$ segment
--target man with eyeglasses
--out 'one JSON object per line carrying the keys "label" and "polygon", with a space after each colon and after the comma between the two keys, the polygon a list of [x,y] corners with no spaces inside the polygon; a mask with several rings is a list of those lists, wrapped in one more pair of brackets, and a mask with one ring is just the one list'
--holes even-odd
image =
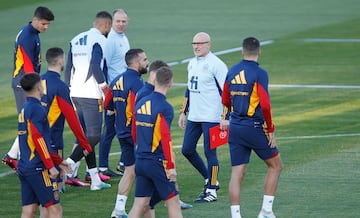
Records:
{"label": "man with eyeglasses", "polygon": [[[210,51],[211,47],[211,40],[209,34],[203,32],[199,32],[193,37],[192,45],[195,56],[188,64],[188,82],[183,105],[181,109],[178,124],[181,129],[185,129],[182,151],[183,154],[189,161],[199,172],[205,180],[205,185],[202,191],[195,200],[195,202],[212,202],[217,200],[217,195],[216,191],[220,188],[217,178],[219,169],[219,162],[217,156],[216,149],[210,149],[210,141],[209,128],[219,125],[221,118],[222,110],[221,97],[223,86],[227,72],[227,66],[217,57]],[[199,139],[202,134],[204,135],[204,151],[207,161],[207,167],[197,151],[196,146]],[[186,116],[188,112],[187,123]]]}

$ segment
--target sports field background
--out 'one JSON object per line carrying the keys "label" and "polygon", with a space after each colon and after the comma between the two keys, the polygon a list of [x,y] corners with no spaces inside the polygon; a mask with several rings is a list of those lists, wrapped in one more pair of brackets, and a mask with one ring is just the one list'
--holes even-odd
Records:
{"label": "sports field background", "polygon": [[[306,0],[244,1],[234,0],[222,1],[208,0],[186,1],[173,0],[133,1],[88,0],[36,1],[15,0],[0,2],[0,73],[0,155],[4,156],[16,135],[17,119],[14,99],[11,87],[12,56],[15,34],[31,19],[35,6],[46,5],[54,11],[55,19],[46,33],[41,34],[43,58],[48,47],[59,46],[68,51],[68,41],[78,33],[90,28],[94,15],[100,10],[112,11],[116,8],[126,8],[130,18],[127,34],[132,48],[139,47],[145,50],[150,60],[162,59],[168,62],[179,61],[193,56],[190,42],[197,31],[207,31],[212,36],[213,52],[240,47],[243,37],[256,36],[262,41],[273,40],[272,44],[263,47],[259,63],[269,72],[271,85],[270,92],[277,139],[285,167],[281,176],[278,193],[275,199],[274,210],[278,217],[355,217],[359,214],[360,192],[360,123],[360,60],[360,2],[356,0],[322,0],[314,1]],[[109,217],[114,206],[118,179],[112,179],[112,189],[92,193],[86,188],[68,187],[67,192],[61,195],[64,217]],[[183,212],[184,217],[230,217],[227,188],[231,170],[227,144],[218,150],[221,167],[219,178],[221,188],[218,193],[218,201],[210,204],[193,204],[194,208]],[[263,180],[266,170],[264,165],[254,154],[243,185],[241,208],[243,217],[256,217],[262,203]],[[202,180],[199,175],[182,156],[180,147],[183,133],[177,126],[177,115],[172,126],[181,196],[184,201],[192,202],[202,188]],[[19,217],[21,210],[19,180],[5,165],[0,165],[0,217]],[[180,108],[184,87],[173,87],[168,96],[176,111]],[[176,84],[186,82],[186,64],[173,66]],[[220,56],[229,67],[241,58],[240,51]],[[70,153],[73,137],[67,128],[65,135],[66,143],[66,154]],[[157,207],[157,217],[166,217],[166,209],[160,203]],[[115,168],[119,155],[112,155],[110,159],[110,168]],[[332,88],[305,87],[305,85],[331,85]],[[118,143],[114,139],[112,152],[119,152]],[[127,211],[131,208],[133,197],[129,197]],[[79,176],[84,177],[84,163]],[[42,72],[46,71],[46,63],[42,64]],[[286,85],[291,87],[274,86],[277,84]],[[291,85],[304,85],[295,87]]]}

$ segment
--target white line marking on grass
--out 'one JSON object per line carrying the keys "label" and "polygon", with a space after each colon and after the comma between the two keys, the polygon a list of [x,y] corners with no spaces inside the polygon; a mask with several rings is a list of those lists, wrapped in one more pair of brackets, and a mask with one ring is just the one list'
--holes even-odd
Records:
{"label": "white line marking on grass", "polygon": [[[236,47],[238,48],[234,48],[221,51],[215,52],[212,53],[216,55],[221,55],[235,52],[242,51],[242,47]],[[180,64],[188,63],[192,58],[187,58],[180,61],[177,61],[168,63],[169,66],[174,66]],[[272,40],[267,40],[269,41],[260,42],[261,47],[262,46],[267,45],[274,43],[274,41]]]}
{"label": "white line marking on grass", "polygon": [[0,178],[4,177],[8,175],[14,174],[16,172],[13,170],[9,171],[1,173],[0,174]]}
{"label": "white line marking on grass", "polygon": [[314,88],[331,89],[360,89],[360,86],[350,85],[347,86],[343,85],[307,85],[287,84],[269,84],[269,87],[278,88]]}
{"label": "white line marking on grass", "polygon": [[308,39],[304,39],[303,41],[308,42],[312,42],[329,43],[359,43],[360,41],[360,39],[338,39],[322,38],[306,38]]}
{"label": "white line marking on grass", "polygon": [[[269,87],[274,88],[309,88],[328,89],[360,89],[360,86],[350,85],[346,86],[344,85],[306,85],[288,84],[269,84]],[[173,83],[173,86],[184,87],[188,85],[185,83]]]}
{"label": "white line marking on grass", "polygon": [[281,140],[296,139],[317,139],[326,138],[343,137],[349,137],[360,136],[360,133],[351,133],[347,134],[338,134],[326,135],[310,136],[298,136],[282,137],[277,137],[275,138]]}
{"label": "white line marking on grass", "polygon": [[[315,139],[328,138],[347,137],[351,137],[360,136],[360,133],[351,133],[347,134],[337,134],[327,135],[301,136],[297,136],[281,137],[277,137],[278,140],[282,140],[297,139]],[[0,178],[16,173],[12,169],[11,171],[7,171],[2,173],[0,173]],[[122,153],[120,152],[114,152],[109,154],[109,156],[112,156],[119,155]],[[181,145],[176,145],[172,147],[175,148],[180,148],[183,146]],[[203,144],[199,144],[196,146],[203,146]]]}

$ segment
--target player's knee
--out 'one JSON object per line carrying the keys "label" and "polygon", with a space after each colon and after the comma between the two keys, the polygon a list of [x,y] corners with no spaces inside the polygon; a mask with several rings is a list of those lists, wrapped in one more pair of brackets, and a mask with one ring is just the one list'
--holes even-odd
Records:
{"label": "player's knee", "polygon": [[88,136],[87,138],[90,145],[94,148],[95,145],[99,143],[100,139],[100,136]]}
{"label": "player's knee", "polygon": [[218,163],[218,160],[216,152],[208,151],[203,152],[205,153],[205,156],[209,163]]}
{"label": "player's knee", "polygon": [[182,149],[182,154],[186,157],[190,157],[196,153],[196,150],[183,146]]}

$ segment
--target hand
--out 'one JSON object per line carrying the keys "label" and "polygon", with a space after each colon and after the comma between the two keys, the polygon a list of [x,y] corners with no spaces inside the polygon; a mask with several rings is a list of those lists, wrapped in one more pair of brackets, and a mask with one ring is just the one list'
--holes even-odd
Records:
{"label": "hand", "polygon": [[268,145],[272,148],[276,147],[277,146],[275,136],[273,131],[272,133],[268,133],[269,137],[269,140]]}
{"label": "hand", "polygon": [[220,123],[220,129],[223,131],[227,129],[228,129],[229,125],[229,120],[221,120]]}
{"label": "hand", "polygon": [[185,129],[186,117],[185,113],[180,113],[178,123],[178,125],[181,129]]}
{"label": "hand", "polygon": [[49,170],[50,175],[49,175],[51,179],[56,179],[59,174],[59,171],[54,167],[53,167],[50,169]]}
{"label": "hand", "polygon": [[63,160],[61,164],[59,166],[64,172],[68,173],[72,173],[72,170],[70,165],[67,161]]}
{"label": "hand", "polygon": [[176,182],[176,174],[177,176],[175,168],[173,169],[169,169],[168,177],[171,182]]}
{"label": "hand", "polygon": [[88,150],[84,149],[83,152],[84,156],[86,157],[90,152]]}
{"label": "hand", "polygon": [[107,92],[109,88],[109,85],[105,83],[104,83],[100,85],[100,87],[104,95],[106,95]]}
{"label": "hand", "polygon": [[114,115],[115,112],[111,110],[106,110],[106,114],[107,116],[111,116]]}

